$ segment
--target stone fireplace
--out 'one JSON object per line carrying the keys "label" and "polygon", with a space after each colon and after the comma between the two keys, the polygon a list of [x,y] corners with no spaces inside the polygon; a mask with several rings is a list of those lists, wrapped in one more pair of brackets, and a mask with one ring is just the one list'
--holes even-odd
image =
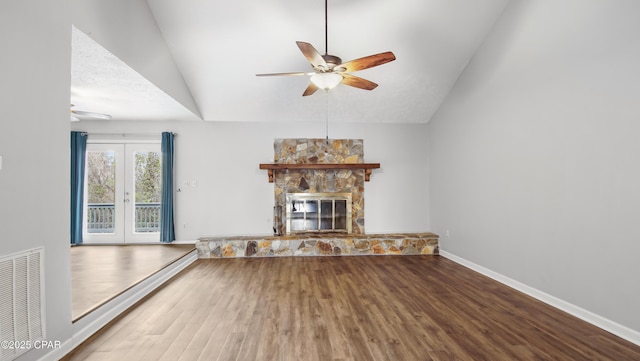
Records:
{"label": "stone fireplace", "polygon": [[266,257],[367,255],[398,255],[439,254],[438,236],[431,233],[403,233],[365,234],[364,188],[373,170],[380,167],[380,163],[364,163],[363,139],[274,139],[274,163],[260,164],[260,169],[267,170],[269,182],[274,183],[274,214],[273,235],[243,236],[208,236],[199,238],[196,246],[200,258]]}
{"label": "stone fireplace", "polygon": [[[308,139],[274,139],[274,164],[307,165],[311,167],[317,164],[319,168],[300,169],[292,168],[275,172],[274,176],[274,230],[276,234],[283,234],[300,233],[306,230],[313,232],[330,230],[319,227],[311,227],[293,230],[292,226],[304,224],[311,226],[314,221],[301,221],[291,217],[303,215],[299,212],[296,214],[292,212],[292,204],[287,202],[287,198],[296,199],[297,195],[309,200],[325,198],[331,200],[348,195],[349,201],[346,205],[345,211],[349,213],[349,224],[331,231],[358,234],[364,234],[364,195],[365,169],[350,168],[340,169],[320,168],[323,165],[364,164],[363,139]],[[317,203],[316,207],[321,207],[321,203]],[[324,202],[327,207],[329,202]],[[308,203],[313,207],[314,203]]]}

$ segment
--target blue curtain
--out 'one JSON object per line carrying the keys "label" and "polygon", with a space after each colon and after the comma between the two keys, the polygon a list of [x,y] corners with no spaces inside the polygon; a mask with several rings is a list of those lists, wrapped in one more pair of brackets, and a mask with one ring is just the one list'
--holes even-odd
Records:
{"label": "blue curtain", "polygon": [[173,168],[174,148],[174,134],[170,132],[163,132],[161,145],[162,159],[162,175],[161,198],[160,223],[160,241],[166,243],[174,242],[175,238],[174,216],[173,207],[173,176],[174,172]]}
{"label": "blue curtain", "polygon": [[85,161],[87,138],[87,134],[82,132],[72,131],[70,145],[71,150],[70,179],[71,188],[70,207],[71,212],[70,233],[70,243],[73,245],[82,244],[83,212],[84,179],[85,169]]}

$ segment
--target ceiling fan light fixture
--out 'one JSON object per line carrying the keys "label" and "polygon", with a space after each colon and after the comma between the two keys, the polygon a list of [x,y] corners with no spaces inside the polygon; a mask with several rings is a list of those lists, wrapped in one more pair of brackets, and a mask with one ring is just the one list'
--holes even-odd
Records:
{"label": "ceiling fan light fixture", "polygon": [[320,89],[329,90],[334,88],[343,81],[343,77],[341,74],[330,72],[325,73],[317,73],[311,76],[310,81]]}
{"label": "ceiling fan light fixture", "polygon": [[351,75],[350,73],[378,66],[396,59],[394,54],[390,51],[360,58],[343,63],[341,58],[333,55],[328,54],[328,21],[327,0],[325,0],[325,52],[323,56],[309,43],[301,41],[296,41],[297,46],[305,57],[313,67],[314,72],[308,73],[299,72],[291,73],[283,73],[255,74],[259,76],[300,75],[311,75],[310,79],[311,83],[307,87],[301,96],[309,96],[315,93],[319,88],[327,91],[334,88],[340,83],[357,88],[367,90],[374,90],[379,84]]}

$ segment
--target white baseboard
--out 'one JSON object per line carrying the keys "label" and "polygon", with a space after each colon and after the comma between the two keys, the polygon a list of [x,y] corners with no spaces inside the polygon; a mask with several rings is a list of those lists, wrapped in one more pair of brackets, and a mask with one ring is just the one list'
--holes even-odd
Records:
{"label": "white baseboard", "polygon": [[197,240],[176,240],[170,244],[188,244],[192,245],[196,244]]}
{"label": "white baseboard", "polygon": [[102,306],[106,311],[100,313],[100,308],[92,312],[98,315],[94,317],[90,314],[76,322],[79,324],[78,331],[74,330],[72,337],[61,345],[61,347],[53,350],[42,357],[38,361],[58,360],[74,349],[96,332],[118,316],[178,273],[197,260],[197,252],[192,252],[168,266],[161,272],[156,273]]}
{"label": "white baseboard", "polygon": [[524,284],[498,273],[462,258],[440,249],[440,255],[482,274],[499,282],[526,294],[554,307],[559,309],[624,339],[637,345],[640,345],[640,332],[619,324],[596,314],[553,296]]}

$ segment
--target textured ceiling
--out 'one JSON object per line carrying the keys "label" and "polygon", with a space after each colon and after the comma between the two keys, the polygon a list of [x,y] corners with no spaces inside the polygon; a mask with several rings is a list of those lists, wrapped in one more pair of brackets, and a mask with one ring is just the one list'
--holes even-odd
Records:
{"label": "textured ceiling", "polygon": [[[140,120],[198,120],[199,118],[126,64],[75,27],[72,30],[72,72],[71,103],[75,110],[112,115],[113,119]],[[88,116],[80,119],[92,119]]]}
{"label": "textured ceiling", "polygon": [[[231,2],[192,0],[147,0],[148,9],[197,108],[195,112],[169,96],[156,81],[149,81],[128,66],[136,61],[119,61],[117,44],[132,40],[103,35],[111,30],[107,26],[98,27],[89,21],[80,29],[96,38],[109,39],[107,52],[82,33],[73,35],[72,100],[79,110],[111,113],[115,119],[165,119],[219,121],[324,121],[327,113],[334,122],[413,123],[428,122],[506,6],[508,0],[395,0],[329,0],[328,51],[346,61],[385,51],[393,51],[398,60],[354,74],[380,84],[372,92],[341,85],[327,93],[320,91],[309,97],[301,96],[309,81],[307,77],[255,77],[256,73],[307,71],[312,69],[295,44],[297,40],[309,42],[324,54],[324,2],[320,0],[240,0]],[[97,83],[103,85],[100,102],[91,98]],[[107,64],[95,70],[96,58]],[[85,14],[93,9],[86,7]]]}

